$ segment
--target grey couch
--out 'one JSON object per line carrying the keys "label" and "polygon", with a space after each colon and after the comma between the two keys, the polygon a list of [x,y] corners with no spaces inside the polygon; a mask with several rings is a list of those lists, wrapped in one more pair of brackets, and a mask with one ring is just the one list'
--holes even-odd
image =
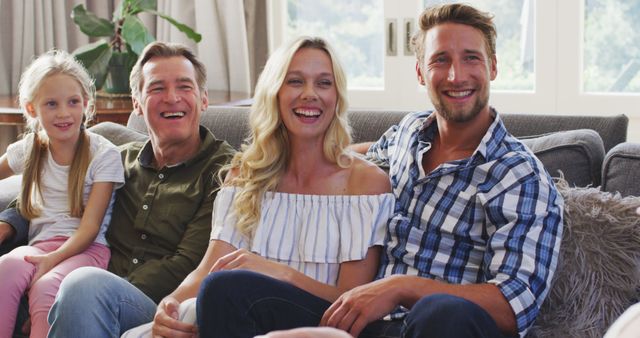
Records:
{"label": "grey couch", "polygon": [[[626,142],[628,119],[624,115],[608,116],[569,116],[522,114],[500,114],[509,132],[524,141],[541,160],[549,172],[556,178],[562,174],[570,187],[595,187],[587,190],[605,195],[603,191],[621,193],[616,198],[623,196],[640,196],[640,144]],[[247,135],[247,107],[209,107],[200,122],[207,127],[220,139],[225,139],[237,149]],[[354,142],[374,141],[392,125],[398,123],[407,112],[399,111],[369,111],[359,110],[350,112],[349,117],[353,131]],[[614,310],[605,308],[597,310],[605,313],[597,324],[587,323],[589,332],[581,328],[571,331],[563,331],[544,320],[539,320],[529,336],[549,337],[562,336],[599,337],[614,318],[638,296],[628,293],[629,287],[634,292],[635,284],[624,289],[623,304]],[[147,139],[146,127],[141,117],[131,114],[127,127],[108,122],[101,123],[91,128],[94,132],[101,134],[118,145],[132,141]],[[0,208],[4,208],[7,203],[16,196],[19,186],[19,177],[0,181]],[[581,240],[566,235],[580,230],[577,225],[571,225],[565,230],[559,268],[573,265],[575,250],[565,254],[565,240],[573,242]],[[637,225],[631,224],[634,233],[623,234],[623,240],[633,238],[631,255],[640,251],[640,221]],[[575,301],[576,294],[567,297],[564,293],[547,297],[555,302],[550,307],[562,308],[562,303]],[[606,250],[622,240],[618,238],[610,240],[590,229],[595,241],[604,238],[599,245]],[[592,276],[602,275],[600,266],[586,268]],[[566,315],[575,323],[568,323],[561,328],[579,322],[576,315]],[[630,269],[638,272],[640,264],[631,263]],[[582,297],[589,297],[593,290],[583,292]],[[559,315],[545,310],[552,319]],[[632,256],[633,261],[640,263],[640,256]],[[566,285],[565,281],[557,281],[554,277],[554,283]],[[622,272],[620,278],[628,277],[627,272]],[[583,257],[584,253],[578,252],[577,257]],[[571,188],[577,191],[587,191],[576,188]],[[568,286],[571,291],[576,287]],[[630,197],[635,201],[640,198]],[[561,262],[566,255],[566,262]]]}
{"label": "grey couch", "polygon": [[[640,144],[626,143],[626,137],[628,118],[623,115],[600,117],[602,116],[511,114],[500,114],[508,130],[514,135],[522,139],[533,150],[553,176],[558,176],[561,170],[566,180],[573,186],[600,186],[607,191],[618,191],[622,194],[640,196]],[[237,149],[247,135],[247,107],[210,107],[200,121],[219,138],[226,140]],[[407,112],[403,111],[383,111],[358,110],[350,112],[349,117],[353,131],[354,142],[375,141],[392,125],[398,123]],[[144,137],[146,126],[139,116],[131,115],[126,129],[110,123],[102,123],[92,128],[97,132],[103,134],[117,144]]]}
{"label": "grey couch", "polygon": [[[640,145],[626,142],[628,119],[625,115],[603,116],[512,114],[500,114],[507,128],[514,135],[522,139],[533,150],[553,176],[558,176],[560,171],[572,186],[600,186],[603,191],[618,192],[625,196],[629,195],[640,196]],[[226,140],[237,149],[247,135],[247,119],[248,107],[216,107],[212,106],[202,116],[201,123],[212,131],[218,138]],[[392,125],[398,123],[407,112],[403,111],[383,111],[357,110],[351,112],[349,116],[353,132],[354,142],[374,141]],[[92,130],[105,136],[117,145],[146,138],[146,127],[142,118],[132,113],[126,128],[117,124],[106,122],[93,126]],[[19,177],[14,177],[0,182],[0,208],[4,208],[17,194],[19,183]]]}

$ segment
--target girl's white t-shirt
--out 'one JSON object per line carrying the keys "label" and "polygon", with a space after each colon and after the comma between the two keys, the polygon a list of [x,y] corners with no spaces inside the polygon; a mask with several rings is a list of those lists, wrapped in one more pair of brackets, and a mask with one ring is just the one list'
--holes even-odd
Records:
{"label": "girl's white t-shirt", "polygon": [[[43,166],[41,187],[42,195],[35,193],[31,197],[40,210],[40,216],[31,220],[29,228],[29,244],[59,236],[69,237],[76,231],[80,224],[80,218],[70,216],[68,197],[68,176],[70,167],[57,164],[48,150]],[[85,131],[89,134],[91,159],[84,182],[83,202],[86,206],[93,182],[115,182],[114,190],[95,242],[107,245],[105,234],[110,221],[115,197],[115,190],[124,184],[124,171],[121,156],[118,148],[105,138],[89,131]],[[23,139],[10,145],[6,152],[9,166],[14,173],[21,174],[25,166],[25,159],[30,153],[33,142],[33,133]]]}

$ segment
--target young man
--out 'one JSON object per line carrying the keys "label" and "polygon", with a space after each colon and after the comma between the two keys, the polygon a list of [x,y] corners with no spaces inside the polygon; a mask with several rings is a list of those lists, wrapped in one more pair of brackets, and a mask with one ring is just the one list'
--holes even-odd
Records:
{"label": "young man", "polygon": [[176,288],[181,281],[198,265],[208,245],[213,203],[218,189],[217,170],[231,158],[234,151],[227,143],[216,139],[207,129],[199,125],[200,115],[208,105],[205,68],[190,50],[181,45],[156,42],[146,47],[132,71],[131,80],[132,95],[135,112],[143,116],[149,131],[150,141],[127,144],[122,149],[125,172],[125,186],[118,190],[111,223],[107,235],[112,253],[108,271],[88,268],[75,270],[65,278],[49,317],[51,329],[48,337],[117,337],[128,329],[152,320],[156,310],[156,303]]}
{"label": "young man", "polygon": [[[385,248],[377,280],[346,292],[325,311],[320,306],[312,309],[313,300],[307,297],[290,300],[299,308],[323,314],[320,324],[346,330],[355,337],[489,337],[524,336],[536,317],[549,288],[555,270],[562,234],[562,199],[540,161],[520,142],[507,132],[498,113],[488,105],[490,82],[498,75],[495,47],[496,32],[491,16],[467,5],[447,4],[426,9],[420,16],[420,30],[412,40],[417,57],[416,70],[418,79],[427,89],[435,111],[410,114],[373,144],[360,145],[359,149],[373,159],[387,163],[396,201],[395,215],[390,219]],[[251,318],[260,314],[248,312],[249,321],[260,322]],[[282,332],[267,337],[287,337]],[[318,329],[308,329],[304,334],[312,334]],[[331,332],[324,332],[319,336],[330,337]],[[266,327],[265,331],[283,327]]]}

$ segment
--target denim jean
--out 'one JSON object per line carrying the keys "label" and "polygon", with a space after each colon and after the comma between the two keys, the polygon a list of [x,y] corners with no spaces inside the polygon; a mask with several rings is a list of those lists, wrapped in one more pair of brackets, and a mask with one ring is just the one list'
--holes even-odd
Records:
{"label": "denim jean", "polygon": [[[203,281],[197,299],[197,320],[201,338],[216,337],[251,337],[271,331],[318,325],[323,314],[330,305],[327,301],[289,284],[254,272],[240,270],[238,271],[222,271],[211,274]],[[405,318],[391,321],[378,320],[371,323],[361,333],[360,338],[435,337],[503,337],[496,324],[487,312],[474,303],[451,295],[438,294],[423,298],[415,304],[411,311]]]}
{"label": "denim jean", "polygon": [[48,337],[53,338],[69,338],[80,337],[105,338],[118,337],[128,329],[152,321],[156,310],[156,305],[153,300],[126,280],[107,271],[91,267],[83,267],[72,272],[63,280],[57,297],[50,311],[48,319],[51,326]]}

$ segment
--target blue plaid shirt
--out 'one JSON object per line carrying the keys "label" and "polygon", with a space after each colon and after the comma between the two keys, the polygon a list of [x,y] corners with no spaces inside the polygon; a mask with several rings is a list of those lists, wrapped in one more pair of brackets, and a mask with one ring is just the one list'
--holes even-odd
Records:
{"label": "blue plaid shirt", "polygon": [[[542,164],[529,149],[507,132],[498,114],[493,111],[495,119],[471,157],[442,164],[430,173],[425,173],[421,164],[423,155],[429,150],[437,128],[435,114],[424,112],[409,114],[398,125],[391,128],[369,150],[366,156],[389,165],[389,174],[397,201],[394,214],[389,222],[385,251],[377,278],[396,274],[417,275],[453,284],[492,283],[500,289],[515,313],[519,335],[524,336],[536,317],[547,293],[556,267],[563,229],[562,221],[563,201]],[[401,317],[408,310],[400,308],[391,315],[395,318]]]}

